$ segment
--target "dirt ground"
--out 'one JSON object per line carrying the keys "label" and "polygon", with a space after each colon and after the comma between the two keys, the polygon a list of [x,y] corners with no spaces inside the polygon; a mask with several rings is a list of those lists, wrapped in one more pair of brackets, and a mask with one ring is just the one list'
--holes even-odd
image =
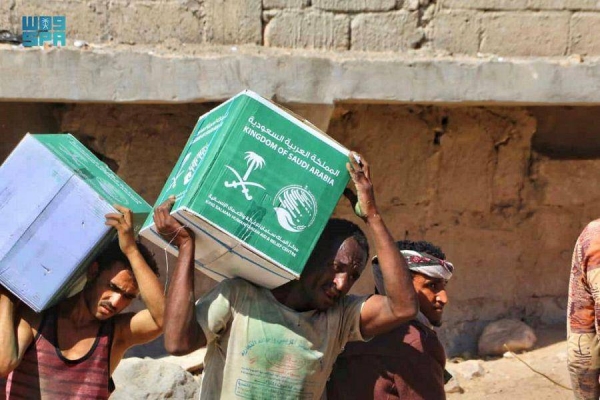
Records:
{"label": "dirt ground", "polygon": [[[448,400],[473,400],[477,399],[496,400],[504,399],[516,400],[573,399],[571,390],[561,388],[542,376],[534,372],[516,358],[497,358],[482,361],[485,374],[481,377],[474,377],[469,381],[459,380],[460,386],[464,389],[464,393],[448,393]],[[555,381],[570,388],[570,383],[566,363],[566,335],[564,327],[553,327],[535,331],[539,339],[533,351],[517,355],[537,371],[546,375]]]}

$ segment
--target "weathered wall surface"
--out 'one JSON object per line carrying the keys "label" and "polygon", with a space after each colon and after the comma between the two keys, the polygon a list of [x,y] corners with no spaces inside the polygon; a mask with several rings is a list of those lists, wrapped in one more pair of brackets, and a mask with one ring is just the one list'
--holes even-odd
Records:
{"label": "weathered wall surface", "polygon": [[85,1],[3,0],[0,4],[0,27],[16,32],[20,30],[20,20],[23,15],[67,15],[67,36],[69,40],[80,39],[94,43],[163,44],[174,49],[186,44],[249,44],[263,46],[336,50],[415,52],[433,52],[474,55],[480,53],[504,56],[535,56],[600,55],[600,38],[594,34],[594,28],[600,20],[600,4],[594,0],[407,0],[247,0],[243,1],[221,0],[118,0],[107,2],[96,0]]}
{"label": "weathered wall surface", "polygon": [[[379,206],[396,238],[425,239],[440,245],[458,269],[449,289],[451,297],[442,334],[450,354],[474,351],[476,338],[487,322],[506,316],[521,318],[532,324],[564,322],[571,253],[576,237],[587,222],[600,215],[600,188],[589,181],[600,174],[600,152],[583,154],[577,151],[578,137],[589,137],[591,128],[582,122],[597,115],[599,108],[514,108],[336,104],[328,131],[335,139],[364,154],[372,164]],[[0,105],[5,139],[0,155],[2,160],[24,133],[18,123],[18,111],[42,115],[36,129],[43,131],[56,129],[73,133],[117,166],[119,175],[150,202],[154,202],[198,117],[215,104],[157,105],[115,105],[81,104],[72,105],[5,103]],[[550,128],[557,115],[568,129],[571,145],[555,140],[561,133]],[[374,286],[368,270],[355,287],[355,292],[366,293]],[[336,212],[339,216],[353,218],[345,202],[341,202]]]}
{"label": "weathered wall surface", "polygon": [[[525,320],[534,325],[564,322],[570,261],[574,242],[583,226],[590,220],[600,215],[599,192],[589,186],[589,180],[600,166],[600,160],[569,158],[563,148],[562,159],[552,159],[538,153],[532,144],[539,133],[537,125],[564,109],[392,106],[356,106],[338,105],[329,132],[345,144],[366,154],[372,163],[380,206],[387,217],[394,235],[399,238],[424,239],[440,245],[458,269],[450,285],[450,300],[442,333],[450,355],[466,351],[474,354],[473,344],[485,324],[500,317],[509,316]],[[369,290],[371,283],[367,276],[360,284],[359,290]],[[342,206],[339,212],[348,217],[348,211]],[[577,135],[572,135],[570,143],[577,143]]]}

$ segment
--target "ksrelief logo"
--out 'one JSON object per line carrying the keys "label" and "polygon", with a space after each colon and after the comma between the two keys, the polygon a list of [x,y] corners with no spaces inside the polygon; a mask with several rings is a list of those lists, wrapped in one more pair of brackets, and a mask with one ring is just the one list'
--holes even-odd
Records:
{"label": "ksrelief logo", "polygon": [[195,173],[202,161],[205,156],[208,149],[208,144],[203,146],[194,158],[191,163],[183,180],[184,185],[187,185],[192,179]]}
{"label": "ksrelief logo", "polygon": [[249,187],[253,186],[265,189],[261,184],[248,181],[250,174],[257,169],[261,169],[265,164],[264,159],[259,155],[250,151],[245,153],[246,154],[245,158],[247,165],[247,169],[243,176],[230,166],[225,166],[234,174],[238,181],[224,182],[225,187],[230,188],[236,188],[240,187],[242,192],[247,200],[250,201],[253,197],[249,193]]}
{"label": "ksrelief logo", "polygon": [[184,158],[178,171],[175,176],[171,179],[171,183],[169,187],[169,191],[170,190],[174,189],[177,185],[179,178],[185,173],[182,182],[185,187],[192,179],[196,171],[200,165],[207,152],[208,148],[208,144],[201,148],[193,159],[189,166],[186,169],[186,165],[190,159],[193,153],[187,153]]}
{"label": "ksrelief logo", "polygon": [[312,225],[315,219],[317,212],[317,203],[313,194],[306,189],[298,185],[290,185],[280,190],[275,197],[273,205],[276,213],[279,224],[286,230],[292,232],[301,232]]}

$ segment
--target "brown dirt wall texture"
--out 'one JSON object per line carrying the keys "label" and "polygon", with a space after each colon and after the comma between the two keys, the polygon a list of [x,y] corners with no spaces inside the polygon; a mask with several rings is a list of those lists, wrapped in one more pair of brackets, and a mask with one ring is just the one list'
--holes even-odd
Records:
{"label": "brown dirt wall texture", "polygon": [[[379,207],[395,237],[399,239],[428,240],[442,247],[457,269],[449,287],[450,297],[445,324],[441,331],[449,354],[474,354],[477,337],[487,322],[508,316],[522,319],[534,326],[564,322],[569,268],[572,248],[579,232],[588,221],[600,215],[600,187],[595,183],[600,169],[600,154],[588,151],[583,158],[577,150],[577,131],[583,135],[592,128],[584,124],[569,132],[572,140],[552,140],[561,134],[547,123],[557,113],[566,118],[565,108],[507,108],[337,104],[331,121],[329,134],[348,147],[362,153],[371,163]],[[56,131],[71,132],[117,167],[121,177],[151,203],[155,200],[199,116],[215,104],[154,105],[46,104],[4,103],[0,105],[0,124],[3,140],[0,146],[0,160],[4,159],[27,130],[46,132]],[[353,290],[358,293],[369,293],[373,285],[369,268]],[[354,219],[345,202],[340,202],[335,214]],[[198,291],[204,291],[214,283],[203,280]],[[543,151],[537,151],[536,143],[543,143]],[[587,108],[587,113],[597,113],[596,108]]]}

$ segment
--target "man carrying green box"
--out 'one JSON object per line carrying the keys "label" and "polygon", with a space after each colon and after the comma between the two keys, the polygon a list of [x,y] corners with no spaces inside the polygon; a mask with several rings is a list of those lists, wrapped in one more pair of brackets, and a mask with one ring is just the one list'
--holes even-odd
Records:
{"label": "man carrying green box", "polygon": [[[120,213],[110,213],[106,215],[106,224],[118,230],[118,241],[113,241],[88,268],[86,286],[80,293],[62,301],[52,308],[38,315],[0,286],[0,377],[7,378],[5,382],[0,381],[0,398],[82,399],[86,398],[107,399],[111,391],[112,381],[110,377],[126,351],[131,346],[147,342],[159,336],[162,331],[164,304],[163,288],[157,278],[158,269],[147,249],[134,240],[132,211],[126,208],[115,206]],[[148,308],[137,313],[118,314],[138,296],[142,297]]]}
{"label": "man carrying green box", "polygon": [[300,278],[270,290],[258,287],[241,279],[226,279],[194,305],[194,257],[195,247],[193,234],[170,215],[173,199],[156,209],[154,220],[160,234],[179,248],[179,256],[167,295],[165,310],[165,345],[168,352],[177,355],[183,355],[207,345],[201,399],[228,398],[319,399],[336,358],[348,341],[364,340],[388,331],[416,316],[418,305],[409,270],[376,207],[369,165],[355,153],[351,153],[347,168],[356,188],[357,196],[350,196],[355,210],[371,230],[385,283],[386,295],[360,296],[346,295],[365,267],[368,257],[368,245],[364,233],[351,222],[332,218],[327,225]]}

